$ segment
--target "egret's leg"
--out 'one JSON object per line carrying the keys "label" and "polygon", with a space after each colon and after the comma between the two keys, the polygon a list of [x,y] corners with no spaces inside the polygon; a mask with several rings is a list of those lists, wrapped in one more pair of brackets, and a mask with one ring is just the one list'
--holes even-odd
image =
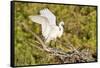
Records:
{"label": "egret's leg", "polygon": [[50,46],[53,46],[51,45],[52,43],[52,39],[50,42]]}
{"label": "egret's leg", "polygon": [[55,41],[51,40],[51,45],[49,46],[54,47],[54,42]]}
{"label": "egret's leg", "polygon": [[56,40],[55,42],[55,48],[56,46]]}
{"label": "egret's leg", "polygon": [[54,45],[56,48],[56,38],[54,41]]}

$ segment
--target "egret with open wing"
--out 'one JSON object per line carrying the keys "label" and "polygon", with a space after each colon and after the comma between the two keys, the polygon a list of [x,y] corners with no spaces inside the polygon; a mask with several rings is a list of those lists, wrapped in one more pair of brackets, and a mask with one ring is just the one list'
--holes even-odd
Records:
{"label": "egret with open wing", "polygon": [[29,17],[32,21],[37,23],[40,24],[41,24],[42,30],[42,34],[45,39],[46,44],[47,43],[51,41],[52,40],[56,40],[57,37],[61,37],[63,33],[64,29],[63,27],[64,23],[62,20],[57,27],[56,22],[56,17],[49,9],[45,8],[46,9],[40,10],[40,15],[33,16],[29,16]]}

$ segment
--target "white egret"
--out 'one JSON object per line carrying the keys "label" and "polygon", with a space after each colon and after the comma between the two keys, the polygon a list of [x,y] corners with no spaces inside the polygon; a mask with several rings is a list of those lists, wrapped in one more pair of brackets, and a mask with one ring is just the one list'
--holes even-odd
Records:
{"label": "white egret", "polygon": [[64,23],[62,20],[57,27],[56,22],[56,17],[49,9],[45,8],[46,9],[40,10],[40,15],[30,16],[29,17],[32,21],[37,23],[40,24],[41,24],[42,28],[42,34],[45,39],[46,44],[47,43],[51,41],[52,40],[56,40],[57,37],[61,37],[63,33],[64,28],[63,27]]}

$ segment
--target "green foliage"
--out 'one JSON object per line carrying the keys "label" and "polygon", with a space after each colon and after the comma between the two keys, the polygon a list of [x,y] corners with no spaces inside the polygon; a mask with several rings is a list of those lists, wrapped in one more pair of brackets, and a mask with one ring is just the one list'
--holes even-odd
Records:
{"label": "green foliage", "polygon": [[[90,50],[94,53],[92,54],[96,54],[96,7],[90,6],[83,6],[67,5],[55,4],[57,5],[52,4],[30,3],[16,2],[15,4],[15,8],[14,13],[15,11],[15,18],[14,16],[15,21],[14,22],[15,26],[14,31],[15,29],[15,64],[16,66],[25,65],[29,65],[46,64],[50,64],[57,63],[57,60],[56,62],[55,57],[51,56],[44,51],[42,51],[33,46],[35,46],[40,45],[35,42],[38,42],[30,33],[26,32],[20,24],[23,23],[27,24],[29,28],[31,28],[33,32],[34,32],[39,36],[41,37],[41,27],[40,25],[33,22],[28,18],[28,16],[33,15],[38,15],[40,10],[46,8],[47,8],[53,12],[56,15],[57,19],[57,24],[59,24],[59,22],[63,20],[65,25],[64,26],[64,33],[62,37],[59,39],[63,42],[66,43],[70,41],[76,48],[84,47],[85,48],[90,48]],[[65,47],[61,44],[57,44],[56,42],[56,47],[66,51],[69,49]],[[55,47],[54,44],[53,45],[52,43],[53,47]],[[27,42],[30,41],[32,42]]]}

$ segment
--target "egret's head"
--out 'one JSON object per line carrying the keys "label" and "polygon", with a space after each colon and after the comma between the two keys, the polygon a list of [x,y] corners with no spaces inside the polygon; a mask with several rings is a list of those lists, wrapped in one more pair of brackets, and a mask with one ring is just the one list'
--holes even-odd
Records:
{"label": "egret's head", "polygon": [[62,20],[59,24],[59,25],[64,26],[64,22]]}

